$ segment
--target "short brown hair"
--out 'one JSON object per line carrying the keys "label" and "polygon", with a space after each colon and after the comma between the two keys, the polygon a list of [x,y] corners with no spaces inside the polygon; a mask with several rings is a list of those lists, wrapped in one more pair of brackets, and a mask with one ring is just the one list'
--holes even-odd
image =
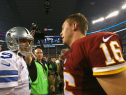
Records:
{"label": "short brown hair", "polygon": [[63,54],[69,50],[67,47],[66,49],[62,49],[61,52],[62,54],[63,52]]}
{"label": "short brown hair", "polygon": [[88,28],[88,21],[83,14],[79,13],[74,14],[70,15],[65,19],[68,21],[69,25],[72,25],[75,21],[78,25],[79,29],[80,29],[82,34],[86,35]]}

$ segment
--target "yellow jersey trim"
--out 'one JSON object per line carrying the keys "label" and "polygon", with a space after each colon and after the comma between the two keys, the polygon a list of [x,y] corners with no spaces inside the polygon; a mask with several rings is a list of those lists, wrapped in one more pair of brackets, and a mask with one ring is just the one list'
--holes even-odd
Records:
{"label": "yellow jersey trim", "polygon": [[110,71],[100,72],[93,72],[94,77],[96,75],[109,75],[119,73],[125,70],[126,70],[126,66],[124,67],[122,67],[122,68]]}

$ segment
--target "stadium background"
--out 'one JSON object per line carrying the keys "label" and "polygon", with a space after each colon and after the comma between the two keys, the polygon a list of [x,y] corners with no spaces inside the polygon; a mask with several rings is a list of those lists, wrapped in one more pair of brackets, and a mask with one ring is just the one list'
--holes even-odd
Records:
{"label": "stadium background", "polygon": [[[52,36],[50,37],[45,37],[47,42],[47,38],[48,38],[48,43],[44,43],[44,48],[38,40],[35,44],[39,45],[37,46],[43,49],[44,55],[44,56],[51,57],[55,57],[57,58],[60,53],[61,49],[65,48],[69,48],[69,47],[62,45],[61,37],[59,35],[61,31],[61,27],[63,22],[68,15],[75,13],[79,13],[79,12],[85,15],[89,22],[89,27],[87,35],[89,35],[93,33],[105,31],[112,32],[116,32],[121,37],[123,44],[123,53],[125,58],[126,56],[126,9],[122,9],[121,6],[125,4],[126,4],[126,0],[59,0],[26,0],[1,0],[0,3],[1,4],[0,9],[0,45],[2,45],[2,50],[7,50],[6,44],[5,41],[5,34],[7,30],[15,26],[23,26],[29,29],[30,29],[32,23],[36,23],[39,25],[41,32],[46,34],[46,36]],[[98,22],[93,24],[92,21],[101,17],[105,17],[111,12],[116,10],[120,11],[118,15],[104,20],[105,21]],[[53,39],[53,41],[49,40],[49,38]],[[60,38],[59,43],[57,38]],[[41,40],[45,40],[45,39],[41,39]]]}

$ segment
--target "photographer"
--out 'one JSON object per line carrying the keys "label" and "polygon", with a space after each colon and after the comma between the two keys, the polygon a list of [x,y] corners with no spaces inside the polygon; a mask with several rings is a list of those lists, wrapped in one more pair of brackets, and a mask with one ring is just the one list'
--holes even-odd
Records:
{"label": "photographer", "polygon": [[34,58],[27,56],[25,58],[27,65],[28,63],[28,68],[31,81],[31,94],[36,95],[40,94],[42,95],[45,94],[43,95],[47,94],[46,95],[48,94],[48,87],[49,85],[47,84],[50,84],[50,88],[53,93],[55,90],[54,82],[53,82],[51,77],[50,76],[48,69],[48,66],[44,63],[42,62],[43,52],[40,48],[36,48],[38,49],[35,49],[34,54],[37,59],[36,61]]}
{"label": "photographer", "polygon": [[[54,92],[55,92],[55,87],[53,82],[50,76],[49,69],[48,71],[48,67],[42,60],[43,56],[43,52],[42,49],[38,48],[34,50],[34,56],[32,56],[30,55],[25,57],[25,60],[28,65],[28,69],[30,78],[31,86],[31,95],[48,95],[48,87],[50,86],[51,91]],[[38,33],[38,30],[37,32],[35,28],[34,30],[31,30],[31,35],[34,36]]]}

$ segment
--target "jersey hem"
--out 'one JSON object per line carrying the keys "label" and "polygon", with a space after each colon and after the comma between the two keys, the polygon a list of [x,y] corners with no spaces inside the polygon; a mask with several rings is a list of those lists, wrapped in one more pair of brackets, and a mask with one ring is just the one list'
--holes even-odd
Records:
{"label": "jersey hem", "polygon": [[126,70],[126,65],[125,67],[118,69],[110,71],[102,72],[93,72],[93,74],[94,76],[99,75],[109,75],[119,73],[125,70]]}

